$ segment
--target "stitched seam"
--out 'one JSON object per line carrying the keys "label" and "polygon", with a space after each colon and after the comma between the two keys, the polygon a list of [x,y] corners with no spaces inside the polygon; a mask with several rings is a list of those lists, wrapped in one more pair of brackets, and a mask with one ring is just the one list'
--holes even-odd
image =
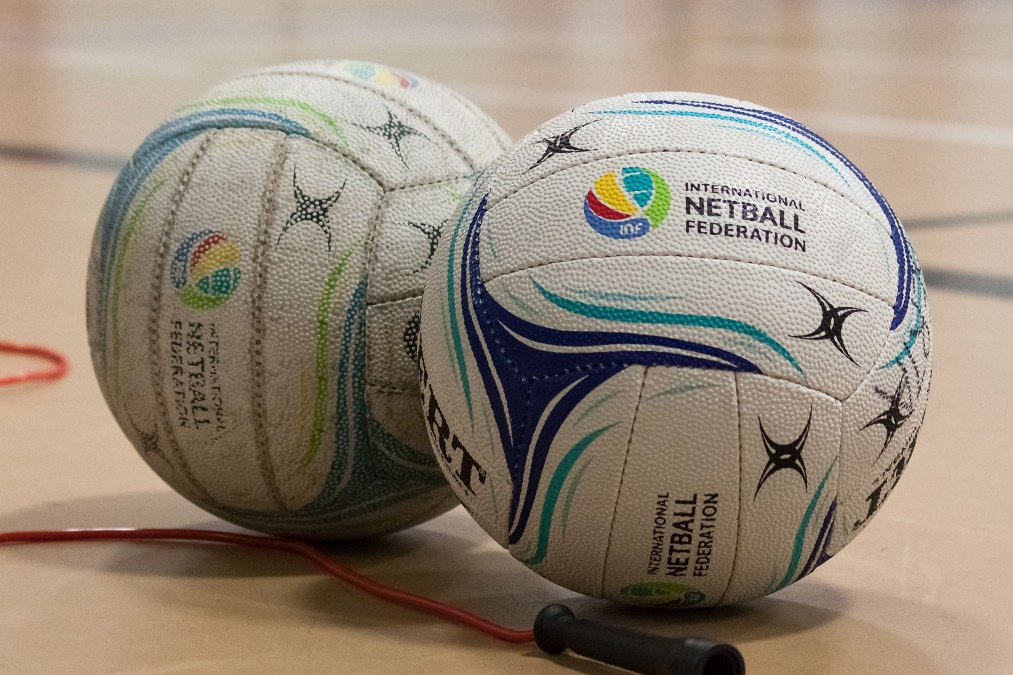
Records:
{"label": "stitched seam", "polygon": [[830,185],[826,182],[775,163],[729,152],[705,151],[660,147],[618,152],[589,158],[583,162],[567,166],[563,166],[556,170],[536,177],[532,180],[516,187],[510,191],[494,199],[490,198],[487,204],[487,211],[497,204],[505,200],[509,197],[543,179],[567,170],[602,160],[653,154],[677,153],[696,154],[706,156],[720,156],[741,159],[751,163],[768,166],[799,177],[830,190],[869,216],[880,225],[885,225],[886,234],[890,234],[888,225],[878,219],[884,215],[881,213],[877,214],[858,202],[851,196]]}
{"label": "stitched seam", "polygon": [[[436,185],[447,184],[469,179],[473,176],[473,172],[465,175],[456,175],[435,180],[388,186],[370,168],[365,165],[356,157],[343,149],[339,146],[319,139],[277,130],[246,127],[205,127],[203,131],[212,132],[238,130],[257,132],[278,133],[283,134],[287,137],[299,139],[316,146],[330,150],[363,172],[386,194],[403,190],[418,189]],[[188,132],[181,131],[165,138],[162,144]]]}
{"label": "stitched seam", "polygon": [[[573,373],[595,372],[601,369],[619,366],[626,368],[642,364],[618,360],[612,361],[603,361],[581,367],[567,368],[547,374],[530,375],[526,378],[531,382],[554,379],[567,376]],[[791,379],[787,377],[771,373],[759,373],[764,377],[789,383],[810,392],[827,397],[829,399],[840,402],[841,400],[832,395]],[[503,361],[516,373],[520,373],[519,369],[512,360],[504,358]],[[701,370],[713,373],[713,369],[705,368],[692,368],[692,370]],[[500,347],[500,341],[497,337],[493,343]],[[664,366],[668,367],[679,368],[678,366]]]}
{"label": "stitched seam", "polygon": [[[623,361],[603,361],[582,367],[568,368],[548,374],[532,375],[526,376],[530,382],[541,380],[557,378],[575,372],[592,372],[599,369],[617,365],[628,367],[634,364]],[[485,299],[485,293],[480,291],[475,297],[473,304],[474,310],[481,319],[488,320],[489,312]],[[503,356],[501,362],[506,363],[515,373],[519,374],[520,370],[513,360],[506,357],[502,347],[501,341],[497,334],[492,334],[491,343],[498,348]],[[526,422],[530,398],[525,403],[524,414],[516,416],[520,419],[519,428],[519,433],[523,434],[526,427]],[[763,373],[767,377],[789,382],[813,391],[817,391],[784,376],[773,374]],[[832,398],[836,398],[823,392],[817,392]],[[476,264],[473,260],[472,265]]]}
{"label": "stitched seam", "polygon": [[[787,272],[794,272],[804,274],[852,289],[891,308],[890,303],[850,284],[844,283],[837,280],[810,273],[787,269],[765,263],[729,258],[696,256],[675,253],[671,254],[667,253],[663,254],[640,253],[636,254],[622,254],[611,256],[601,256],[562,261],[551,261],[539,265],[535,265],[497,275],[483,282],[487,285],[498,279],[529,270],[575,262],[602,260],[613,258],[666,257],[716,261],[760,266]],[[841,403],[848,400],[869,376],[879,362],[893,332],[889,331],[884,335],[880,350],[862,378],[848,394],[841,398],[830,396]],[[794,380],[765,372],[764,375],[776,379],[781,379],[798,384]],[[812,390],[829,396],[831,395],[813,388]]]}
{"label": "stitched seam", "polygon": [[[347,152],[339,146],[314,138],[273,129],[265,129],[250,127],[214,127],[210,126],[200,128],[205,132],[216,132],[237,130],[257,132],[264,131],[271,133],[281,133],[287,136],[302,139],[312,144],[331,150],[358,168],[383,190],[388,189],[384,182],[353,155]],[[164,144],[180,136],[192,132],[185,129],[166,137],[160,145]],[[179,119],[175,117],[169,122]]]}
{"label": "stitched seam", "polygon": [[616,524],[626,472],[635,432],[635,426],[640,408],[643,400],[643,395],[650,366],[645,366],[632,419],[628,441],[620,476],[620,480],[613,508],[612,520],[610,525],[602,569],[602,574],[600,596],[605,597],[605,577],[608,567],[608,559],[612,544],[612,539]]}
{"label": "stitched seam", "polygon": [[409,386],[399,387],[385,383],[371,382],[367,380],[365,384],[373,393],[380,394],[418,394],[418,386]]}
{"label": "stitched seam", "polygon": [[510,144],[510,140],[503,130],[498,128],[490,118],[474,103],[456,91],[448,88],[446,91],[449,95],[470,111],[473,115],[486,129],[492,135],[501,151],[506,149]]}
{"label": "stitched seam", "polygon": [[253,267],[255,274],[252,303],[250,354],[251,359],[252,399],[255,451],[262,477],[269,489],[277,509],[287,510],[270,456],[267,427],[267,406],[265,398],[265,373],[263,343],[266,338],[263,314],[264,295],[266,290],[267,267],[265,263],[266,251],[268,244],[268,229],[277,210],[277,192],[283,166],[287,156],[288,137],[283,134],[274,151],[271,168],[267,175],[261,198],[261,207],[257,225],[257,237],[253,255]]}
{"label": "stitched seam", "polygon": [[413,294],[402,297],[397,297],[397,298],[369,303],[369,307],[381,307],[387,305],[399,303],[403,303],[410,300],[419,300],[422,296],[421,291]]}
{"label": "stitched seam", "polygon": [[662,258],[680,258],[729,262],[760,266],[785,272],[802,274],[850,288],[884,304],[892,310],[891,302],[849,283],[811,272],[791,269],[768,263],[729,257],[695,255],[675,252],[654,253],[646,252],[636,253],[618,253],[614,255],[585,257],[566,260],[547,261],[500,273],[482,280],[486,285],[499,278],[534,269],[568,263],[625,258],[653,257]]}
{"label": "stitched seam", "polygon": [[[366,285],[364,295],[366,299],[364,323],[368,327],[372,306],[368,301],[369,295],[370,277],[378,257],[376,243],[377,232],[385,206],[385,194],[380,194],[373,216],[370,221],[371,225],[365,244],[365,259],[362,277]],[[368,382],[370,378],[370,364],[374,362],[373,357],[376,347],[373,340],[365,339],[365,355],[366,363],[365,367],[364,380]],[[368,441],[370,435],[367,427],[364,431]],[[368,330],[363,333],[368,335]]]}
{"label": "stitched seam", "polygon": [[476,168],[475,164],[463,148],[428,116],[417,109],[409,107],[406,103],[381,90],[350,80],[326,73],[296,71],[273,70],[268,73],[253,73],[236,79],[246,79],[266,76],[281,75],[311,77],[329,80],[353,87],[374,94],[392,104],[397,106],[400,110],[409,112],[418,117],[430,130],[438,135],[458,156],[473,172]]}
{"label": "stitched seam", "polygon": [[737,493],[738,501],[735,542],[735,550],[731,569],[725,587],[716,604],[722,604],[728,592],[735,575],[738,559],[738,555],[741,549],[739,539],[741,534],[742,518],[743,446],[742,442],[743,432],[743,421],[741,415],[741,407],[739,397],[739,373],[733,373],[733,380],[735,387],[735,400],[738,436],[739,476]]}
{"label": "stitched seam", "polygon": [[149,360],[152,388],[155,393],[156,404],[175,464],[174,468],[182,472],[202,499],[215,506],[221,506],[197,479],[181,449],[173,429],[164,390],[164,370],[159,357],[160,353],[159,344],[163,289],[171,235],[175,227],[178,212],[197,165],[206,154],[218,131],[209,131],[202,140],[182,173],[172,198],[171,206],[161,231],[157,260],[152,281],[152,292],[148,322]]}
{"label": "stitched seam", "polygon": [[[839,511],[844,515],[845,503],[860,491],[856,488],[842,497],[841,485],[843,481],[841,479],[843,475],[841,454],[844,438],[844,408],[861,387],[866,384],[872,373],[879,363],[890,342],[889,338],[894,332],[889,332],[886,337],[870,369],[847,398],[841,400],[841,413],[840,417],[841,437],[838,453],[838,487],[837,494]],[[855,536],[853,528],[846,523],[849,538],[845,544],[851,541]]]}
{"label": "stitched seam", "polygon": [[391,187],[384,190],[388,194],[399,191],[425,188],[429,187],[443,185],[470,179],[472,174],[466,175],[457,175],[437,180],[427,180],[422,182],[405,184]]}
{"label": "stitched seam", "polygon": [[[844,513],[844,499],[842,499],[842,486],[844,482],[843,460],[842,453],[844,445],[844,401],[841,401],[839,407],[839,435],[836,456],[836,472],[837,476],[835,501],[837,510],[835,514],[833,523],[831,525],[832,529],[831,536],[838,531],[837,515]],[[847,531],[848,538],[842,546],[850,542],[852,536],[851,527]],[[859,386],[867,380],[868,374],[862,381]],[[828,545],[834,545],[833,540]]]}

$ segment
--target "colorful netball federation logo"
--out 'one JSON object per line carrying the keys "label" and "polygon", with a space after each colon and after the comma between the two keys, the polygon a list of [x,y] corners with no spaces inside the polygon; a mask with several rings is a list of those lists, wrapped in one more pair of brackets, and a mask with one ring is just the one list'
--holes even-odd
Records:
{"label": "colorful netball federation logo", "polygon": [[589,225],[600,234],[617,239],[637,238],[658,227],[668,213],[671,198],[669,187],[657,173],[640,167],[625,167],[619,172],[609,172],[599,177],[584,199],[584,214]]}
{"label": "colorful netball federation logo", "polygon": [[241,271],[238,266],[240,255],[239,248],[222,233],[208,229],[196,233],[187,238],[178,248],[172,261],[170,271],[171,280],[182,302],[193,309],[205,310],[219,306],[228,300],[238,286]]}
{"label": "colorful netball federation logo", "polygon": [[404,71],[397,70],[378,64],[359,61],[347,61],[345,65],[346,72],[363,81],[374,83],[387,88],[412,89],[418,85],[418,80],[412,75]]}

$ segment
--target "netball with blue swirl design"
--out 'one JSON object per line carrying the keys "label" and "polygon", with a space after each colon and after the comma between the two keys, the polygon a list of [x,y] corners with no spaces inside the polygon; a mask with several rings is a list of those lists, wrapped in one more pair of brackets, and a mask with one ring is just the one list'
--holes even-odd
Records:
{"label": "netball with blue swirl design", "polygon": [[[924,285],[913,251],[895,214],[865,175],[827,141],[794,120],[753,104],[695,93],[631,94],[589,103],[551,120],[512,147],[480,177],[462,210],[446,232],[425,289],[421,327],[422,387],[430,433],[441,467],[469,511],[487,532],[534,571],[575,591],[629,603],[685,607],[732,603],[761,596],[799,580],[842,550],[880,508],[908,464],[927,402],[931,365],[931,339]],[[647,214],[664,184],[665,208]]]}

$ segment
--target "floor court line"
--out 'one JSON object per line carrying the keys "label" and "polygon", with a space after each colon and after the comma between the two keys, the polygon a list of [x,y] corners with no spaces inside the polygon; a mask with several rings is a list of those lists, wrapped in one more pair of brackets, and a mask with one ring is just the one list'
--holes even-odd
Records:
{"label": "floor court line", "polygon": [[926,282],[930,289],[937,288],[968,294],[1006,299],[1013,299],[1013,277],[1007,277],[954,270],[947,270],[935,268],[923,268],[922,272]]}
{"label": "floor court line", "polygon": [[[93,153],[0,143],[0,159],[54,164],[89,170],[116,172],[121,170],[128,158]],[[1003,297],[1013,297],[1013,278],[1002,277],[973,273],[925,268],[923,272],[929,285],[970,294]],[[994,212],[973,214],[959,214],[937,217],[915,218],[903,221],[905,228],[911,230],[1009,222],[1013,221],[1013,211]]]}
{"label": "floor court line", "polygon": [[902,219],[902,224],[906,230],[930,229],[960,226],[967,226],[989,224],[1013,223],[1013,210],[980,213],[958,214]]}
{"label": "floor court line", "polygon": [[[108,171],[117,171],[125,165],[129,158],[85,152],[0,143],[0,159],[60,164],[91,170]],[[1013,223],[1013,209],[993,212],[954,214],[901,219],[906,230],[932,229],[948,227],[1006,223]]]}
{"label": "floor court line", "polygon": [[[128,159],[109,155],[8,144],[0,144],[0,159],[57,164],[86,170],[109,171],[119,171]],[[923,273],[929,286],[967,294],[1004,298],[1013,298],[1013,278],[967,272],[924,268]],[[1008,222],[1013,221],[1013,210],[981,214],[960,214],[951,216],[911,219],[905,223],[905,228],[913,230],[977,224]]]}
{"label": "floor court line", "polygon": [[[1008,127],[878,115],[819,110],[786,109],[782,111],[825,136],[828,131],[877,138],[886,138],[1003,149],[1013,149],[1013,127]],[[593,100],[619,94],[623,92],[597,92],[493,85],[461,81],[447,83],[482,106],[535,110],[551,110],[560,113],[572,107]]]}
{"label": "floor court line", "polygon": [[788,114],[825,136],[826,131],[870,137],[911,140],[978,147],[1013,149],[1013,128],[1005,127],[865,114],[819,111],[795,110]]}
{"label": "floor court line", "polygon": [[0,143],[0,160],[8,160],[45,163],[61,165],[87,170],[108,171],[119,171],[127,162],[129,158],[94,153],[38,147],[27,145],[20,145]]}
{"label": "floor court line", "polygon": [[1001,82],[1013,82],[1013,60],[997,58],[984,58],[949,56],[907,55],[884,51],[822,50],[799,47],[787,47],[763,45],[745,46],[737,43],[733,45],[714,45],[693,56],[694,60],[717,65],[744,65],[782,70],[827,72],[885,76],[937,78],[941,77],[959,80],[983,80]]}
{"label": "floor court line", "polygon": [[58,71],[173,81],[186,81],[194,78],[199,71],[199,64],[180,58],[131,52],[118,52],[96,49],[60,47],[46,47],[36,50],[21,48],[0,49],[8,60],[26,68],[34,68],[45,71]]}

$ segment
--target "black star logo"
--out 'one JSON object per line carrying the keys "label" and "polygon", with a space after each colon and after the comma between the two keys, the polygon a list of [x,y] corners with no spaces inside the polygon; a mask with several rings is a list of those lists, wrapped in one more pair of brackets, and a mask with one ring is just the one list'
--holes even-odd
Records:
{"label": "black star logo", "polygon": [[540,158],[530,167],[525,171],[529,171],[542,163],[551,157],[560,154],[565,154],[586,152],[593,148],[582,148],[574,146],[571,141],[572,137],[577,131],[590,124],[599,120],[590,120],[555,136],[541,139],[537,142],[546,144],[544,151]]}
{"label": "black star logo", "polygon": [[157,425],[151,433],[143,432],[128,414],[127,418],[134,431],[140,439],[142,454],[149,454],[158,456],[164,461],[168,463],[168,459],[161,448],[159,443]]}
{"label": "black star logo", "polygon": [[845,319],[852,314],[866,310],[854,307],[834,307],[827,298],[806,284],[798,282],[814,296],[819,304],[822,311],[822,319],[820,325],[810,333],[803,335],[795,335],[791,337],[809,340],[829,340],[834,347],[853,363],[857,363],[848,351],[843,341],[842,332]]}
{"label": "black star logo", "polygon": [[806,489],[808,489],[806,469],[804,459],[801,455],[805,445],[810,428],[812,416],[812,408],[810,408],[809,417],[800,435],[794,440],[786,444],[781,444],[774,441],[769,437],[762,424],[762,420],[758,419],[762,438],[768,458],[754,494],[754,500],[768,478],[779,471],[789,469],[798,473],[802,478]]}
{"label": "black star logo", "polygon": [[438,225],[434,225],[421,222],[416,222],[408,221],[407,224],[423,233],[427,238],[429,246],[429,250],[425,260],[414,272],[423,271],[429,267],[437,250],[440,239],[443,225],[448,221],[445,220]]}
{"label": "black star logo", "polygon": [[868,428],[873,425],[881,425],[885,431],[885,438],[883,446],[874,463],[881,457],[897,431],[910,418],[912,411],[905,413],[901,410],[902,401],[907,390],[908,379],[906,372],[899,381],[896,389],[890,398],[889,407],[866,424],[863,429]]}
{"label": "black star logo", "polygon": [[401,142],[406,138],[410,136],[416,136],[430,140],[429,138],[419,131],[406,125],[399,119],[388,109],[387,112],[388,118],[387,122],[381,125],[370,126],[366,125],[356,125],[365,130],[378,135],[385,139],[389,144],[402,163],[407,166],[405,159],[402,153]]}
{"label": "black star logo", "polygon": [[293,190],[296,203],[296,208],[291,214],[282,229],[277,240],[279,244],[283,235],[293,226],[302,222],[313,222],[326,234],[328,251],[330,250],[332,237],[330,226],[330,219],[329,210],[339,199],[347,182],[347,178],[335,192],[326,198],[316,199],[307,196],[298,184],[295,171],[293,173]]}
{"label": "black star logo", "polygon": [[405,352],[409,359],[414,362],[418,362],[418,345],[417,343],[420,330],[420,326],[421,318],[420,313],[416,312],[407,323],[403,333],[403,344]]}

